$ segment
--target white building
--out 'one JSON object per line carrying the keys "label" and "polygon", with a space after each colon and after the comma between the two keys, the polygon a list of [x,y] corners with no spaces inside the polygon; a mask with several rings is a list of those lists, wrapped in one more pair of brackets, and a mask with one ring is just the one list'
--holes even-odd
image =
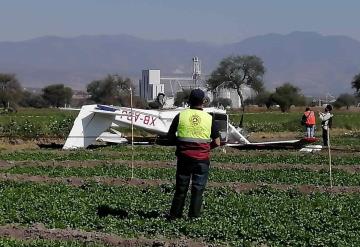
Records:
{"label": "white building", "polygon": [[186,77],[160,77],[160,70],[142,70],[142,79],[139,80],[139,93],[140,97],[146,100],[155,100],[159,93],[163,93],[169,97],[175,97],[176,93],[185,89],[190,89],[204,86],[201,82],[201,60],[196,56],[192,58],[193,65],[193,69],[192,76]]}
{"label": "white building", "polygon": [[[219,98],[224,98],[231,99],[232,107],[233,108],[240,108],[241,106],[241,101],[236,89],[231,89],[223,87],[222,88],[221,86],[217,88],[216,93],[216,97]],[[243,85],[242,87],[241,85],[241,90],[243,97],[244,101],[249,98],[253,97],[255,93],[254,92],[250,87]]]}
{"label": "white building", "polygon": [[143,70],[142,73],[142,79],[139,80],[139,93],[140,97],[145,99],[146,100],[155,100],[158,94],[160,93],[164,93],[164,85],[160,83],[160,70]]}
{"label": "white building", "polygon": [[[190,89],[194,88],[194,80],[190,77],[161,77],[160,70],[142,70],[142,77],[139,81],[139,93],[140,97],[148,101],[152,101],[156,99],[159,93],[164,93],[168,98],[168,99],[175,96],[176,92],[182,91],[184,89]],[[217,89],[214,98],[224,98],[231,99],[232,105],[230,105],[234,108],[241,108],[241,102],[240,98],[237,93],[236,89],[230,89],[220,85]],[[244,100],[254,96],[254,91],[247,86],[244,85],[240,88],[243,94]],[[204,90],[212,102],[213,99],[212,94],[206,91],[205,86],[201,84],[205,82],[200,80],[197,86]]]}

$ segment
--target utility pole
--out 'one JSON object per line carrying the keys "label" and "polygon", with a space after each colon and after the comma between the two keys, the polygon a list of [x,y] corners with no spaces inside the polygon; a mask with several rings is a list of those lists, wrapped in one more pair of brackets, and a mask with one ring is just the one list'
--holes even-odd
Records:
{"label": "utility pole", "polygon": [[[134,177],[134,123],[133,104],[133,90],[131,85],[128,87],[120,88],[120,90],[122,89],[129,90],[130,94],[130,106],[131,112],[130,110],[131,120],[131,151],[132,155],[131,162],[131,179],[135,178]],[[115,82],[118,83],[119,81],[119,76],[116,74],[114,74],[113,77]]]}

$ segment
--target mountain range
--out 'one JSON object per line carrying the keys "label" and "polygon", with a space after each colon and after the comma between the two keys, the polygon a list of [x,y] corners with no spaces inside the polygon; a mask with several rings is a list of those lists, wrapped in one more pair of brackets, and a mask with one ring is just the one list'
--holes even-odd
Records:
{"label": "mountain range", "polygon": [[263,60],[266,71],[264,82],[266,88],[273,89],[285,82],[290,82],[300,88],[304,94],[314,96],[330,93],[335,95],[346,92],[352,92],[351,81],[354,75],[360,72],[360,42],[349,37],[343,36],[326,36],[313,32],[293,32],[285,35],[279,34],[268,34],[249,38],[236,43],[218,45],[202,42],[189,42],[185,40],[147,40],[127,35],[107,35],[81,36],[70,38],[47,36],[19,42],[0,42],[0,73],[15,73],[24,87],[41,87],[55,83],[63,83],[77,89],[83,89],[93,80],[102,78],[109,74],[117,74],[132,78],[136,86],[142,69],[161,69],[161,76],[189,76],[192,71],[192,57],[197,56],[201,59],[203,74],[210,74],[224,57],[231,55],[257,55]]}

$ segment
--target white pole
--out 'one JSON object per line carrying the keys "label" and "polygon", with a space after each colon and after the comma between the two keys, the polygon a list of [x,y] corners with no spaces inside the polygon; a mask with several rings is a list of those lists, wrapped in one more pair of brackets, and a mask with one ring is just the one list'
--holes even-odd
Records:
{"label": "white pole", "polygon": [[133,124],[133,100],[132,89],[130,86],[130,97],[131,113],[131,148],[132,152],[131,167],[131,179],[135,178],[134,177],[134,149],[133,142],[134,144],[133,134],[134,136],[133,129],[134,131]]}
{"label": "white pole", "polygon": [[328,147],[329,164],[329,168],[330,182],[330,187],[332,190],[333,185],[332,174],[332,165],[331,154],[330,139],[330,130],[329,126],[326,127],[328,128],[327,131]]}

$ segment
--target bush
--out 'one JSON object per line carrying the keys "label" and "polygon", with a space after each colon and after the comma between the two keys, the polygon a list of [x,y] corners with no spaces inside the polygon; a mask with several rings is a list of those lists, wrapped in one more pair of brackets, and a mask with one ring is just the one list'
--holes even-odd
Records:
{"label": "bush", "polygon": [[14,137],[34,138],[38,137],[43,134],[41,126],[37,125],[33,123],[28,120],[25,120],[25,122],[17,122],[14,120],[10,120],[10,122],[1,126],[0,127],[1,136]]}
{"label": "bush", "polygon": [[25,139],[29,138],[48,137],[60,137],[62,138],[67,136],[71,129],[74,121],[74,117],[69,116],[59,120],[51,118],[48,123],[42,123],[26,119],[25,121],[17,121],[13,119],[6,123],[0,124],[0,136],[5,137],[24,138]]}
{"label": "bush", "polygon": [[56,120],[50,123],[49,128],[49,134],[53,135],[51,136],[62,137],[66,137],[70,132],[74,122],[74,117],[67,117],[65,118],[60,120]]}

